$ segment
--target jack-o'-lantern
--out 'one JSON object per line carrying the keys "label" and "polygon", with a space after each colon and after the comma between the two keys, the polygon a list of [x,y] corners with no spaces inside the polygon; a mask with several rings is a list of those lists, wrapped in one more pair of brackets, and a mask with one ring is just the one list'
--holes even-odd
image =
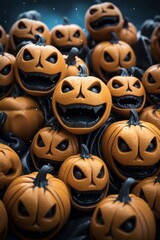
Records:
{"label": "jack-o'-lantern", "polygon": [[99,203],[95,209],[91,218],[90,227],[90,232],[91,240],[104,240],[109,239],[122,240],[135,240],[133,239],[140,240],[144,239],[147,240],[154,240],[156,235],[156,225],[154,216],[151,210],[146,202],[142,199],[134,194],[130,194],[129,191],[130,188],[134,182],[134,179],[128,178],[123,184],[120,190],[119,194],[113,194],[108,196]]}
{"label": "jack-o'-lantern", "polygon": [[118,121],[112,124],[107,128],[103,134],[101,142],[102,148],[102,154],[105,161],[108,167],[110,167],[118,178],[124,180],[128,177],[134,177],[138,181],[146,177],[155,175],[160,172],[160,131],[155,125],[148,122],[143,121],[139,121],[138,114],[135,110],[131,110],[131,115],[129,120]]}
{"label": "jack-o'-lantern", "polygon": [[133,188],[132,193],[146,201],[149,206],[151,209],[156,219],[160,219],[160,209],[159,205],[160,195],[160,174],[156,175],[158,176],[154,176],[143,179],[143,180],[136,184],[137,185]]}
{"label": "jack-o'-lantern", "polygon": [[50,31],[48,27],[44,22],[37,20],[30,19],[26,18],[21,18],[23,19],[18,19],[11,27],[9,33],[9,39],[8,37],[9,45],[9,51],[15,55],[16,49],[20,43],[21,43],[24,41],[30,41],[34,43],[35,41],[35,35],[38,34],[44,37],[46,45],[50,44]]}
{"label": "jack-o'-lantern", "polygon": [[122,41],[127,42],[129,45],[134,46],[137,42],[138,38],[137,33],[137,29],[135,25],[130,21],[128,20],[130,19],[126,18],[124,20],[123,26],[120,30],[120,31],[117,32],[118,39]]}
{"label": "jack-o'-lantern", "polygon": [[94,76],[87,76],[85,69],[81,65],[79,75],[75,76],[70,76],[65,78],[58,83],[53,93],[52,100],[52,106],[53,112],[55,116],[62,126],[67,130],[75,134],[85,134],[93,131],[100,127],[108,118],[111,110],[112,101],[110,92],[108,88],[105,83],[104,83],[98,78]]}
{"label": "jack-o'-lantern", "polygon": [[15,56],[7,52],[4,52],[2,44],[0,42],[0,99],[1,99],[9,95],[12,91],[15,81],[14,67],[15,61]]}
{"label": "jack-o'-lantern", "polygon": [[51,45],[46,45],[40,35],[37,35],[37,44],[30,43],[22,47],[16,56],[15,70],[15,74],[17,82],[22,89],[26,92],[31,95],[38,96],[44,96],[48,95],[52,93],[54,89],[56,84],[65,77],[66,72],[66,68],[65,61],[62,54],[58,49]]}
{"label": "jack-o'-lantern", "polygon": [[66,71],[66,77],[71,76],[75,76],[79,74],[80,68],[79,70],[80,65],[81,65],[85,66],[87,75],[89,75],[89,69],[87,65],[83,59],[78,56],[79,50],[77,48],[73,47],[72,48],[69,53],[68,55],[63,55],[63,56],[65,60],[67,70]]}
{"label": "jack-o'-lantern", "polygon": [[0,113],[5,112],[3,113],[7,116],[1,129],[2,133],[11,132],[15,135],[23,140],[23,141],[28,142],[32,139],[38,130],[43,126],[44,118],[43,114],[37,101],[29,97],[21,96],[17,97],[6,97],[1,100],[0,101]]}
{"label": "jack-o'-lantern", "polygon": [[157,27],[154,30],[150,38],[150,45],[151,53],[156,63],[159,63],[160,61],[160,22]]}
{"label": "jack-o'-lantern", "polygon": [[116,5],[111,2],[105,2],[103,3],[98,3],[93,5],[89,7],[85,15],[85,24],[88,31],[88,32],[93,39],[100,42],[102,41],[109,40],[111,36],[110,35],[111,32],[116,32],[120,30],[123,26],[123,18],[122,14],[120,10]]}
{"label": "jack-o'-lantern", "polygon": [[110,91],[112,98],[112,112],[121,116],[125,117],[129,117],[131,108],[132,109],[136,109],[135,110],[138,114],[143,108],[146,101],[146,94],[145,89],[143,85],[139,79],[133,76],[115,76],[108,81],[107,85]]}
{"label": "jack-o'-lantern", "polygon": [[150,38],[152,34],[152,33],[156,27],[157,27],[160,22],[160,15],[156,14],[158,15],[156,15],[152,18],[146,19],[145,20],[140,27],[140,34],[149,38],[150,40]]}
{"label": "jack-o'-lantern", "polygon": [[85,34],[83,30],[80,25],[75,24],[71,24],[69,23],[67,18],[65,17],[62,19],[64,20],[63,24],[59,24],[53,27],[50,32],[51,38],[51,44],[60,50],[61,53],[66,55],[69,54],[69,53],[73,46],[74,47],[78,48],[79,51],[82,51],[84,47],[85,47],[87,43],[87,39]]}
{"label": "jack-o'-lantern", "polygon": [[0,199],[0,238],[1,240],[5,240],[7,236],[8,228],[8,215],[4,204]]}
{"label": "jack-o'-lantern", "polygon": [[160,64],[155,64],[146,69],[146,70],[143,75],[142,79],[142,83],[146,89],[147,99],[149,102],[150,103],[154,104],[155,103],[160,102]]}
{"label": "jack-o'-lantern", "polygon": [[1,24],[0,27],[0,42],[3,46],[4,51],[6,51],[7,53],[8,49],[8,37],[6,32],[3,26]]}
{"label": "jack-o'-lantern", "polygon": [[59,171],[58,176],[63,182],[67,185],[70,192],[71,202],[73,207],[81,211],[87,211],[91,210],[96,207],[99,201],[100,201],[107,195],[109,183],[109,173],[104,161],[97,156],[89,153],[89,151],[86,145],[82,143],[81,148],[81,153],[70,157],[65,160],[62,164]]}
{"label": "jack-o'-lantern", "polygon": [[51,172],[53,175],[57,175],[60,167],[63,161],[68,158],[68,157],[78,153],[79,152],[79,148],[78,141],[76,136],[68,132],[59,126],[55,123],[53,126],[45,127],[39,130],[34,137],[31,144],[31,157],[34,165],[37,170],[41,168],[43,165],[48,164],[52,166],[53,166],[53,171]]}
{"label": "jack-o'-lantern", "polygon": [[0,189],[6,189],[11,182],[22,174],[22,165],[19,157],[17,153],[10,147],[5,144],[0,143]]}
{"label": "jack-o'-lantern", "polygon": [[123,41],[118,41],[116,36],[113,33],[113,37],[112,41],[106,41],[98,43],[93,49],[90,55],[90,62],[91,68],[94,74],[106,83],[110,78],[114,76],[120,74],[116,74],[123,68],[127,69],[136,65],[136,56],[131,46],[127,43]]}
{"label": "jack-o'-lantern", "polygon": [[38,171],[40,172],[35,171],[30,174],[24,175],[17,178],[13,181],[7,189],[3,198],[3,201],[6,207],[8,214],[11,227],[16,234],[20,239],[31,240],[38,239],[42,240],[43,239],[47,240],[52,239],[56,234],[62,227],[68,219],[70,212],[70,199],[68,190],[65,184],[59,179],[48,173],[50,167],[45,165]]}

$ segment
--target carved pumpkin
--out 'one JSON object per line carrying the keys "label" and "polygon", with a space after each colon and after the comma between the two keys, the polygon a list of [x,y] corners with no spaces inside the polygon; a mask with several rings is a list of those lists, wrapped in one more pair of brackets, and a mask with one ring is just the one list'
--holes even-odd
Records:
{"label": "carved pumpkin", "polygon": [[90,232],[91,240],[104,240],[109,239],[122,240],[135,240],[133,239],[140,240],[144,239],[147,240],[154,240],[156,235],[156,225],[154,216],[151,210],[146,202],[142,199],[133,194],[129,194],[129,189],[134,182],[133,178],[128,178],[123,184],[120,190],[119,194],[113,194],[108,196],[99,203],[95,209],[91,218],[90,227]]}
{"label": "carved pumpkin", "polygon": [[74,155],[66,159],[62,164],[59,171],[58,176],[68,187],[70,192],[71,202],[74,207],[82,211],[86,211],[91,210],[96,207],[99,201],[101,201],[106,195],[108,191],[109,181],[109,173],[107,168],[105,164],[102,159],[95,155],[90,154],[86,145],[82,144],[81,154]]}
{"label": "carved pumpkin", "polygon": [[108,81],[107,85],[110,91],[112,98],[112,112],[121,116],[125,117],[129,117],[131,108],[132,109],[136,109],[135,110],[138,114],[143,108],[146,101],[146,94],[145,89],[143,85],[139,79],[133,76],[115,76]]}
{"label": "carved pumpkin", "polygon": [[17,153],[10,147],[5,144],[0,143],[0,189],[6,189],[11,182],[22,174],[22,167],[20,159]]}
{"label": "carved pumpkin", "polygon": [[127,43],[123,41],[118,41],[113,34],[114,39],[111,40],[113,41],[106,41],[98,43],[93,49],[90,55],[90,62],[91,68],[94,74],[106,83],[112,77],[120,74],[116,74],[123,68],[127,69],[136,65],[136,56],[131,46]]}
{"label": "carved pumpkin", "polygon": [[123,18],[122,14],[120,10],[116,5],[111,2],[106,2],[102,3],[98,3],[90,6],[86,12],[85,17],[85,24],[88,31],[88,32],[93,39],[100,42],[102,41],[109,40],[111,36],[110,35],[111,32],[116,32],[120,30],[122,28],[123,24]]}
{"label": "carved pumpkin", "polygon": [[0,99],[5,98],[3,97],[9,96],[12,91],[15,81],[14,67],[15,61],[15,56],[7,52],[4,52],[2,44],[0,44]]}
{"label": "carved pumpkin", "polygon": [[160,61],[160,22],[157,27],[156,27],[152,33],[151,37],[150,38],[150,43],[151,53],[156,63],[159,63]]}
{"label": "carved pumpkin", "polygon": [[2,25],[0,25],[0,42],[3,46],[4,51],[6,51],[7,53],[8,49],[8,37],[6,31]]}
{"label": "carved pumpkin", "polygon": [[35,35],[38,34],[44,37],[46,45],[50,44],[50,31],[47,25],[41,21],[37,20],[30,19],[26,18],[20,18],[22,19],[18,19],[11,27],[9,33],[9,39],[8,37],[9,45],[9,49],[11,53],[15,54],[16,48],[17,50],[18,45],[24,41],[30,41],[34,43],[35,41]]}
{"label": "carved pumpkin", "polygon": [[85,69],[82,65],[80,72],[78,76],[70,76],[65,78],[60,82],[57,85],[53,94],[52,99],[52,106],[53,112],[55,116],[61,125],[67,130],[75,134],[85,134],[93,131],[98,128],[107,120],[111,110],[111,95],[109,90],[107,86],[97,77],[91,76],[86,75]]}
{"label": "carved pumpkin", "polygon": [[4,112],[7,116],[3,125],[2,130],[1,128],[2,133],[8,132],[12,132],[18,137],[22,139],[23,141],[28,142],[32,139],[38,130],[43,126],[44,118],[43,114],[37,101],[29,97],[21,96],[19,97],[6,97],[1,100],[0,101],[0,113]]}
{"label": "carved pumpkin", "polygon": [[157,175],[159,176],[154,176],[143,179],[143,180],[136,184],[137,185],[133,188],[132,193],[146,201],[149,206],[151,209],[156,219],[160,219],[160,209],[159,205],[160,193],[160,174]]}
{"label": "carved pumpkin", "polygon": [[142,78],[142,83],[144,86],[146,90],[147,98],[148,102],[153,104],[159,102],[160,100],[160,64],[156,64],[152,65],[148,68],[145,71]]}
{"label": "carved pumpkin", "polygon": [[105,131],[102,137],[101,146],[102,144],[102,154],[106,163],[113,171],[118,178],[124,180],[128,177],[134,177],[138,181],[146,177],[152,176],[157,174],[160,170],[160,131],[155,125],[148,122],[143,121],[139,121],[138,115],[135,110],[131,110],[131,115],[129,120],[118,121],[110,125]]}
{"label": "carved pumpkin", "polygon": [[53,27],[50,32],[51,36],[51,44],[60,50],[61,53],[66,55],[69,54],[69,53],[73,46],[74,47],[78,48],[79,51],[83,50],[87,43],[87,39],[83,30],[80,25],[74,24],[69,24],[68,20],[65,16],[63,19],[64,20],[63,24],[59,24]]}
{"label": "carved pumpkin", "polygon": [[45,127],[39,130],[34,137],[32,142],[31,145],[31,154],[32,160],[36,169],[40,169],[43,165],[48,164],[54,167],[53,168],[52,174],[57,176],[60,165],[64,162],[63,161],[66,159],[70,156],[71,156],[78,153],[79,151],[79,147],[77,137],[69,132],[68,132],[62,128],[61,128],[56,124],[51,127]]}
{"label": "carved pumpkin", "polygon": [[51,45],[47,45],[44,43],[42,38],[38,35],[37,38],[37,43],[35,44],[30,43],[22,47],[16,56],[15,73],[16,78],[17,82],[22,89],[26,92],[31,95],[38,96],[44,96],[48,95],[54,91],[55,85],[65,77],[66,72],[66,68],[65,61],[62,55],[58,49]]}
{"label": "carved pumpkin", "polygon": [[1,240],[5,240],[7,236],[8,228],[8,215],[4,204],[0,199],[0,238]]}
{"label": "carved pumpkin", "polygon": [[47,174],[49,167],[44,165],[39,172],[33,172],[30,174],[24,175],[19,177],[12,182],[5,193],[3,200],[7,210],[11,227],[16,234],[18,236],[22,239],[26,239],[30,240],[37,239],[46,239],[44,240],[52,239],[56,234],[62,227],[68,219],[70,212],[70,199],[68,190],[65,184],[58,178],[54,178],[51,174]]}

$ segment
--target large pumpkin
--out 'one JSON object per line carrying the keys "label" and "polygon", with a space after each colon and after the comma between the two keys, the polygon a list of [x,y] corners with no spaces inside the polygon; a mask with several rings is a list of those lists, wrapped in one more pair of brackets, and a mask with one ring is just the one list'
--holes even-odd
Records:
{"label": "large pumpkin", "polygon": [[8,231],[8,215],[4,204],[0,199],[0,239],[2,240],[6,240]]}
{"label": "large pumpkin", "polygon": [[159,63],[160,61],[160,22],[157,27],[154,30],[151,35],[150,39],[150,43],[151,53],[156,63]]}

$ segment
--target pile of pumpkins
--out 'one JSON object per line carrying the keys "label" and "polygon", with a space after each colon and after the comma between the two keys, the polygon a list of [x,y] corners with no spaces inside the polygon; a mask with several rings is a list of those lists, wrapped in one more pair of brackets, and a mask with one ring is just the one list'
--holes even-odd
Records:
{"label": "pile of pumpkins", "polygon": [[[102,2],[98,1],[87,9],[84,19],[86,31],[80,26],[69,22],[67,17],[63,17],[63,23],[55,26],[51,29],[42,21],[41,14],[33,10],[19,14],[8,34],[0,25],[0,240],[13,239],[34,240],[64,239],[73,240],[103,240],[107,239],[120,240],[152,240],[159,239],[160,199],[160,52],[160,16],[145,21],[138,30],[128,18],[124,16],[118,7],[111,2]],[[79,224],[75,230],[71,225],[78,220],[86,217],[86,225]]]}

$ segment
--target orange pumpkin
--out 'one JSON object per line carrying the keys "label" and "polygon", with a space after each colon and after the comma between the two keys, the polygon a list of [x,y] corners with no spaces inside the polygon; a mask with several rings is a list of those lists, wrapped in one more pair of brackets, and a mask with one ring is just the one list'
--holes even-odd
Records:
{"label": "orange pumpkin", "polygon": [[151,53],[156,63],[159,63],[160,61],[160,22],[157,27],[156,25],[156,27],[152,33],[150,39],[150,43]]}
{"label": "orange pumpkin", "polygon": [[1,240],[5,240],[7,238],[8,226],[8,215],[4,204],[0,199],[0,238]]}
{"label": "orange pumpkin", "polygon": [[7,53],[8,49],[8,37],[6,31],[2,25],[0,25],[0,42],[3,46],[4,51],[6,51]]}

